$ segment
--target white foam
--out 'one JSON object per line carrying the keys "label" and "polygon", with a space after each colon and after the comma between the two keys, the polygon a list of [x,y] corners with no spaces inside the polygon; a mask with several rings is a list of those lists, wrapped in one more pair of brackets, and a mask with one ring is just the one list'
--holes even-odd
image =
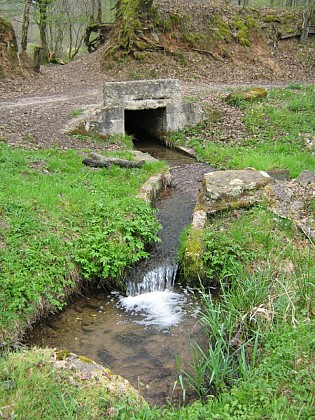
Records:
{"label": "white foam", "polygon": [[134,296],[120,297],[120,301],[126,311],[130,311],[130,312],[141,316],[136,316],[135,322],[145,325],[150,325],[163,328],[178,324],[181,320],[185,310],[183,308],[186,302],[185,296],[170,290],[166,290],[164,291],[157,291]]}

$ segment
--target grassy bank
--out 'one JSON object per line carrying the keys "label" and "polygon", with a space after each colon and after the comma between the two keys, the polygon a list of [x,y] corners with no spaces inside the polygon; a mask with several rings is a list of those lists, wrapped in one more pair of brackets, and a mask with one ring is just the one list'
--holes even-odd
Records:
{"label": "grassy bank", "polygon": [[101,282],[105,286],[123,287],[120,283],[120,275],[125,268],[147,255],[146,245],[155,240],[158,227],[154,213],[149,204],[136,198],[140,186],[150,175],[164,168],[163,164],[146,163],[142,169],[125,169],[113,166],[109,169],[92,169],[82,165],[82,157],[77,152],[52,150],[26,151],[11,148],[4,143],[0,143],[1,153],[0,176],[1,181],[0,198],[0,249],[1,269],[0,292],[1,312],[0,319],[1,341],[9,343],[23,331],[26,325],[50,310],[63,308],[68,294],[73,292],[84,280]]}
{"label": "grassy bank", "polygon": [[[312,242],[301,234],[290,220],[277,217],[262,205],[252,208],[222,213],[211,219],[204,234],[204,251],[202,263],[208,277],[221,288],[221,300],[213,301],[210,294],[203,292],[202,322],[209,337],[209,347],[205,352],[196,343],[192,345],[194,373],[181,372],[179,378],[184,394],[187,387],[192,387],[199,396],[200,401],[178,410],[168,410],[160,413],[162,418],[216,418],[221,419],[300,418],[307,419],[315,417],[315,399],[314,340],[312,332],[315,325],[315,248]],[[220,132],[215,132],[214,125],[210,122],[174,135],[173,140],[196,148],[199,158],[222,169],[252,167],[261,170],[288,168],[293,178],[305,169],[314,170],[315,106],[314,86],[295,85],[284,89],[277,89],[270,91],[267,98],[255,103],[241,101],[235,105],[243,109],[243,120],[249,134],[241,139],[220,141]],[[308,204],[315,217],[312,199]]]}
{"label": "grassy bank", "polygon": [[[196,402],[186,407],[149,408],[129,400],[127,395],[120,398],[109,397],[105,388],[86,386],[84,381],[74,384],[67,374],[58,375],[52,367],[51,354],[32,352],[12,354],[0,360],[0,410],[7,417],[13,412],[22,418],[26,411],[28,418],[67,418],[204,419],[290,419],[296,418],[307,419],[315,417],[314,329],[315,325],[315,245],[293,226],[289,220],[276,217],[263,205],[219,215],[210,221],[204,237],[206,250],[203,263],[208,275],[221,287],[221,299],[215,302],[204,289],[201,319],[209,338],[209,347],[205,351],[192,344],[194,373],[180,372],[179,380],[184,394],[189,386],[196,391]],[[13,150],[2,143],[0,172],[2,182],[0,191],[1,215],[0,231],[1,283],[2,326],[7,336],[40,312],[42,306],[60,307],[64,304],[68,290],[72,290],[80,277],[112,279],[116,282],[123,267],[143,256],[146,251],[144,243],[155,239],[157,227],[153,212],[148,205],[134,198],[139,187],[149,174],[162,168],[148,164],[142,169],[130,170],[113,167],[109,170],[92,170],[81,165],[81,157],[75,152],[46,151],[32,152]],[[314,151],[311,140],[315,138],[314,109],[314,87],[291,86],[290,88],[270,91],[267,98],[257,103],[238,103],[244,113],[244,120],[251,135],[243,139],[222,143],[210,122],[174,135],[173,141],[196,147],[199,157],[221,168],[242,168],[248,166],[263,170],[289,168],[293,178],[305,169],[314,170]],[[309,202],[310,210],[314,211],[314,202]]]}
{"label": "grassy bank", "polygon": [[315,325],[315,245],[297,231],[288,219],[280,219],[263,207],[230,212],[213,219],[205,232],[205,245],[204,264],[209,275],[220,285],[221,295],[220,300],[213,300],[210,293],[204,291],[201,319],[209,338],[209,346],[206,351],[199,348],[197,344],[192,345],[194,373],[181,372],[180,379],[184,394],[186,388],[192,387],[199,396],[200,401],[187,408],[163,412],[163,418],[215,418],[224,419],[297,418],[310,419],[315,415],[315,398],[314,340],[313,332]]}
{"label": "grassy bank", "polygon": [[267,97],[255,103],[240,101],[235,106],[240,107],[244,113],[243,121],[247,129],[246,135],[240,139],[229,139],[221,140],[220,128],[211,121],[204,122],[195,127],[171,135],[169,140],[170,144],[183,145],[196,148],[198,160],[209,162],[212,166],[222,169],[242,169],[248,167],[252,167],[258,170],[290,169],[291,177],[295,178],[305,169],[314,170],[314,152],[315,122],[314,116],[315,102],[315,86],[292,85],[285,88],[269,90]]}

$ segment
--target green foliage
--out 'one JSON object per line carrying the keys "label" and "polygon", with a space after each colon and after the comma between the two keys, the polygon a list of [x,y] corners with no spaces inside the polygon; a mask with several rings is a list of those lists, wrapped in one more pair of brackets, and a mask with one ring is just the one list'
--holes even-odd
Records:
{"label": "green foliage", "polygon": [[[275,324],[271,329],[266,331],[264,335],[264,344],[263,353],[260,349],[257,354],[256,365],[252,367],[244,379],[238,379],[232,387],[217,398],[209,396],[208,401],[204,404],[197,401],[190,406],[180,408],[179,410],[174,408],[162,410],[161,418],[166,419],[209,418],[218,419],[251,419],[272,418],[277,419],[302,418],[308,419],[314,417],[315,413],[314,404],[314,341],[313,332],[315,325],[314,320],[299,324],[293,327],[284,323]],[[146,418],[157,418],[156,412],[154,416]]]}
{"label": "green foliage", "polygon": [[219,40],[223,40],[227,43],[231,41],[232,35],[228,24],[221,19],[217,14],[213,14],[213,15],[209,22],[210,27],[209,27],[211,35],[212,35],[214,39]]}
{"label": "green foliage", "polygon": [[84,110],[82,109],[75,109],[70,112],[70,116],[74,118],[79,116],[83,114],[84,112]]}
{"label": "green foliage", "polygon": [[298,83],[292,83],[288,85],[287,88],[287,89],[298,90],[299,90],[303,89],[303,85],[302,85]]}
{"label": "green foliage", "polygon": [[234,39],[241,45],[246,46],[250,46],[251,44],[249,37],[249,30],[255,27],[254,21],[248,17],[244,16],[242,17],[238,16],[231,22],[232,28],[236,31],[234,34]]}
{"label": "green foliage", "polygon": [[205,251],[203,255],[203,263],[206,277],[211,279],[212,283],[216,284],[221,280],[236,275],[248,257],[249,252],[244,250],[240,244],[222,233],[215,233],[209,230],[208,230],[205,236],[204,241]]}
{"label": "green foliage", "polygon": [[110,277],[113,283],[119,285],[120,281],[119,276],[124,268],[146,255],[145,245],[155,240],[158,227],[153,211],[148,204],[134,198],[142,184],[148,176],[161,170],[161,164],[155,165],[151,163],[139,169],[123,169],[114,165],[109,169],[93,170],[82,165],[81,156],[73,151],[20,151],[0,142],[1,154],[0,176],[2,181],[0,191],[0,261],[1,265],[0,294],[1,309],[0,322],[2,339],[9,339],[30,320],[35,319],[42,309],[60,308],[65,304],[67,295],[76,288],[82,277]]}
{"label": "green foliage", "polygon": [[[212,221],[205,236],[209,254],[204,262],[205,271],[208,264],[218,268],[220,283],[220,297],[214,297],[202,290],[201,321],[207,333],[209,344],[206,348],[193,342],[191,370],[180,371],[181,385],[185,396],[188,387],[194,390],[205,405],[196,404],[176,411],[165,411],[162,418],[209,418],[251,418],[274,417],[293,418],[303,413],[303,418],[314,415],[314,398],[310,389],[315,390],[315,370],[308,368],[314,364],[312,331],[314,327],[315,303],[315,260],[314,247],[297,236],[290,221],[279,219],[262,207],[227,214]],[[220,269],[227,274],[221,275]]]}
{"label": "green foliage", "polygon": [[[126,203],[122,204],[120,208],[100,204],[89,213],[87,225],[83,228],[85,232],[79,232],[79,239],[75,242],[76,252],[75,260],[80,264],[84,278],[110,278],[119,279],[122,274],[124,269],[148,255],[145,249],[145,244],[159,240],[156,236],[159,226],[149,205],[139,200],[130,200]],[[115,219],[111,216],[115,212]]]}
{"label": "green foliage", "polygon": [[[274,214],[262,207],[255,207],[250,209],[229,214],[225,213],[222,217],[214,218],[206,231],[188,229],[182,234],[179,256],[181,263],[183,281],[191,286],[198,286],[201,278],[204,285],[216,286],[223,281],[234,279],[244,267],[250,266],[260,260],[269,260],[274,261],[275,255],[280,252],[284,262],[295,260],[299,266],[307,262],[306,256],[295,251],[292,245],[293,235],[291,220],[275,218]],[[273,235],[276,230],[278,235]]]}

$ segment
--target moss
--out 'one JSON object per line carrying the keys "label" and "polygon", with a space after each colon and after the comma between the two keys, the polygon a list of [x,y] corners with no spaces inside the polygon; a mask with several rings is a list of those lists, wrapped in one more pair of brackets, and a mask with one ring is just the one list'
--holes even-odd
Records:
{"label": "moss", "polygon": [[180,16],[176,14],[172,14],[162,18],[157,13],[157,15],[153,17],[153,21],[154,25],[160,28],[165,32],[170,32],[177,28],[179,26],[180,26],[182,20]]}
{"label": "moss", "polygon": [[10,31],[12,30],[12,26],[11,23],[4,19],[5,18],[0,17],[0,32],[4,30]]}
{"label": "moss", "polygon": [[204,39],[204,35],[203,34],[190,31],[186,31],[182,36],[183,41],[189,44],[190,44],[191,47],[194,47],[198,45],[198,42],[202,41]]}
{"label": "moss", "polygon": [[200,286],[200,280],[205,278],[203,261],[202,257],[204,252],[204,234],[203,230],[197,229],[191,229],[187,235],[185,239],[184,247],[185,249],[181,263],[182,275],[184,283],[190,286]]}
{"label": "moss", "polygon": [[93,360],[83,355],[78,355],[78,359],[82,362],[89,364],[93,364],[94,362]]}
{"label": "moss", "polygon": [[277,16],[273,15],[269,15],[265,16],[262,20],[264,21],[262,22],[269,23],[281,23],[281,19]]}
{"label": "moss", "polygon": [[240,91],[233,92],[226,96],[225,100],[228,104],[235,105],[240,105],[243,101],[247,101],[251,102],[257,100],[267,97],[267,93],[266,89],[257,87],[242,92]]}
{"label": "moss", "polygon": [[249,31],[253,26],[253,21],[248,18],[249,19],[242,19],[238,17],[233,20],[231,24],[232,26],[236,32],[234,35],[234,39],[241,45],[245,46],[249,46],[252,44],[251,43],[249,39]]}
{"label": "moss", "polygon": [[140,40],[138,40],[136,39],[134,43],[135,47],[141,51],[142,51],[146,50],[148,46],[147,43]]}
{"label": "moss", "polygon": [[67,350],[61,350],[56,352],[56,358],[59,362],[60,361],[64,360],[71,355],[71,352]]}
{"label": "moss", "polygon": [[210,21],[210,28],[213,38],[219,40],[223,40],[227,43],[231,41],[232,37],[232,35],[229,27],[227,23],[222,20],[217,14],[214,14],[211,20]]}

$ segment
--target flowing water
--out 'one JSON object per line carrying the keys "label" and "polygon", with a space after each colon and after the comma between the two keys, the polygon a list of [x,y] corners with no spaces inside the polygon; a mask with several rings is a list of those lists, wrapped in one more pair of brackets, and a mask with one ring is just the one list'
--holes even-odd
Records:
{"label": "flowing water", "polygon": [[68,350],[91,358],[97,362],[110,367],[116,373],[128,379],[151,404],[164,405],[170,400],[175,402],[181,400],[181,391],[178,385],[174,390],[174,383],[179,375],[176,360],[177,355],[183,367],[187,369],[190,358],[190,343],[197,340],[201,345],[205,338],[197,319],[198,307],[198,300],[191,291],[174,284],[177,272],[176,254],[179,246],[180,231],[191,222],[193,209],[195,205],[202,174],[211,170],[208,165],[196,163],[195,160],[181,153],[168,149],[160,143],[151,141],[147,144],[142,141],[137,148],[169,163],[171,168],[172,182],[171,187],[157,200],[158,216],[163,228],[160,233],[161,243],[155,246],[149,259],[134,268],[128,278],[128,289],[127,296],[121,296],[117,293],[107,294],[103,292],[77,298],[61,313],[34,328],[27,342],[28,345],[50,346]]}

